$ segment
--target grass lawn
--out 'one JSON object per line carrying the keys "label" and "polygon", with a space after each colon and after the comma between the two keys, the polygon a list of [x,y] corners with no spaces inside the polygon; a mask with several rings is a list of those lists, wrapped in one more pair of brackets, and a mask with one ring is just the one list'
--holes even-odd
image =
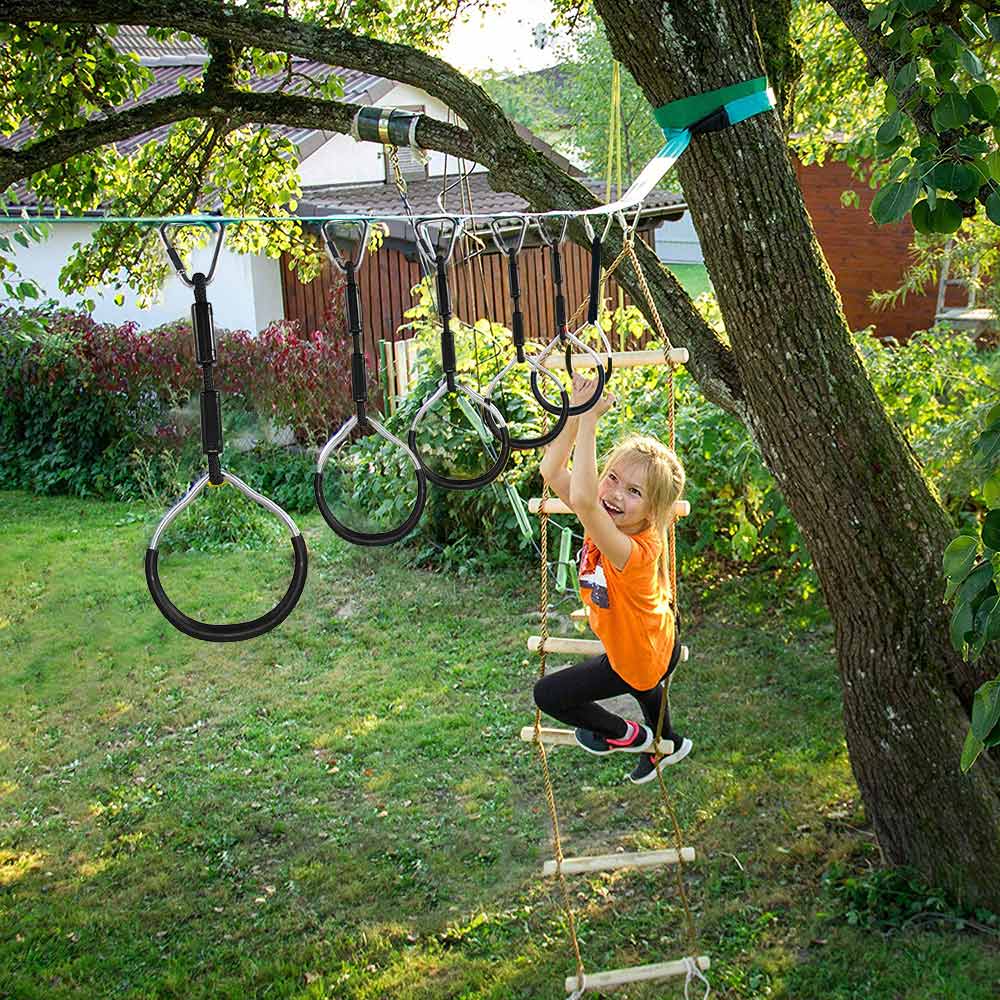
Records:
{"label": "grass lawn", "polygon": [[700,263],[670,263],[665,266],[672,272],[692,299],[713,289],[705,265]]}
{"label": "grass lawn", "polygon": [[[172,631],[148,600],[142,568],[148,525],[126,505],[5,494],[0,502],[0,996],[29,1000],[76,998],[335,998],[339,1000],[557,1000],[574,965],[555,886],[539,876],[551,849],[538,761],[515,734],[532,719],[529,693],[538,668],[523,647],[533,627],[535,566],[507,576],[464,578],[412,568],[406,552],[349,548],[312,515],[302,520],[312,559],[304,600],[279,630],[245,645],[204,645]],[[669,776],[686,841],[700,852],[685,872],[703,951],[712,956],[713,997],[821,1000],[994,1000],[1000,992],[1000,955],[994,939],[931,921],[887,934],[849,924],[823,877],[835,863],[858,875],[878,862],[845,755],[830,627],[817,611],[779,603],[755,576],[710,585],[689,571],[685,639],[694,653],[672,689],[675,720],[695,741],[695,752]],[[576,876],[571,883],[585,964],[592,971],[677,958],[684,950],[683,919],[671,870]],[[624,783],[629,759],[597,760],[565,747],[550,755],[567,855],[673,845],[654,786]],[[282,550],[163,561],[169,594],[197,593],[199,610],[264,606],[282,585],[287,558]],[[682,997],[681,980],[615,990],[621,1000]]]}

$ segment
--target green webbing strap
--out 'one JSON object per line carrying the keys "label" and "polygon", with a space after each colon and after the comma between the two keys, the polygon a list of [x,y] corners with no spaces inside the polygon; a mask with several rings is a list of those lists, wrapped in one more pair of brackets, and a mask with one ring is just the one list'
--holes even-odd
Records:
{"label": "green webbing strap", "polygon": [[523,500],[513,485],[509,481],[504,483],[504,488],[515,515],[519,527],[523,536],[530,542],[533,538],[533,529],[528,517],[526,508]]}
{"label": "green webbing strap", "polygon": [[627,191],[617,202],[604,207],[604,211],[611,212],[621,211],[641,203],[689,146],[692,136],[722,129],[773,108],[776,100],[764,76],[756,79],[672,102],[655,110],[654,115],[664,134],[666,143],[638,176]]}
{"label": "green webbing strap", "polygon": [[572,564],[570,557],[572,540],[572,530],[568,527],[563,527],[561,536],[556,575],[556,588],[561,594],[567,590],[567,579],[569,568]]}
{"label": "green webbing strap", "polygon": [[[742,98],[759,95],[758,101],[768,95],[769,90],[766,77],[763,77],[674,101],[655,109],[654,117],[663,131],[686,129],[724,107]],[[766,103],[761,105],[755,114],[774,106],[773,92]],[[743,118],[735,119],[730,115],[730,125]]]}

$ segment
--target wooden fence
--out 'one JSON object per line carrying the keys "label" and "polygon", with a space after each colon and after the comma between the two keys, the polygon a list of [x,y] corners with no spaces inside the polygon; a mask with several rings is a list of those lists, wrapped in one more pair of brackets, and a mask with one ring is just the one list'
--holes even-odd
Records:
{"label": "wooden fence", "polygon": [[[376,371],[379,364],[378,341],[395,342],[410,336],[403,313],[415,303],[409,290],[420,281],[419,265],[398,249],[385,246],[377,253],[367,256],[358,276],[361,296],[365,351]],[[454,314],[469,324],[484,317],[509,327],[513,315],[506,259],[497,252],[481,253],[449,270]],[[555,335],[554,305],[550,251],[544,246],[525,247],[519,259],[522,309],[527,340],[546,343]],[[342,300],[331,304],[331,298],[343,283],[332,274],[330,262],[325,260],[321,274],[307,285],[301,282],[282,258],[282,277],[285,318],[298,321],[305,332],[321,328],[328,308],[343,309]],[[563,249],[564,290],[569,318],[589,294],[590,256],[587,250],[567,241]],[[613,277],[605,286],[605,300],[617,306],[619,287]],[[652,241],[652,229],[639,232],[646,242]],[[632,301],[624,294],[624,303]]]}

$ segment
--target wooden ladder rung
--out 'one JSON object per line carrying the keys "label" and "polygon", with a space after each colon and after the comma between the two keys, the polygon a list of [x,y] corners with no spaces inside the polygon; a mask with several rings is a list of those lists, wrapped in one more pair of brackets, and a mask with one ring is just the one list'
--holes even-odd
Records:
{"label": "wooden ladder rung", "polygon": [[[585,974],[583,978],[583,989],[590,990],[618,986],[636,982],[649,981],[684,975],[687,971],[687,965],[684,959],[673,961],[595,973]],[[565,978],[565,989],[568,994],[580,987],[577,975]],[[703,971],[707,971],[711,965],[709,957],[702,955],[695,959],[698,968]]]}
{"label": "wooden ladder rung", "polygon": [[[541,498],[531,498],[528,502],[528,511],[533,514],[545,513],[552,514],[573,514],[573,510],[559,498],[550,498],[544,501],[544,506]],[[691,509],[689,501],[681,500],[675,503],[674,508],[675,517],[688,517]]]}
{"label": "wooden ladder rung", "polygon": [[[619,852],[613,854],[564,858],[562,868],[563,874],[572,874],[611,871],[632,867],[639,868],[678,863],[678,853],[676,849],[657,850],[634,852]],[[680,858],[686,862],[693,862],[696,856],[695,849],[691,847],[681,847]],[[544,862],[543,876],[555,875],[557,870],[556,860]]]}
{"label": "wooden ladder rung", "polygon": [[[574,731],[555,727],[540,727],[540,738],[542,743],[546,745],[555,745],[578,746],[575,739]],[[660,754],[669,755],[673,753],[674,749],[673,741],[666,739],[661,739],[658,745]],[[523,726],[520,731],[520,740],[527,742],[534,742],[534,726]]]}
{"label": "wooden ladder rung", "polygon": [[[604,652],[603,644],[598,639],[587,639],[566,637],[550,636],[545,643],[545,653],[561,653],[599,655]],[[542,636],[530,636],[527,641],[527,648],[529,652],[537,652],[541,650]],[[690,652],[688,646],[682,645],[680,657],[681,662],[686,662],[689,658]]]}
{"label": "wooden ladder rung", "polygon": [[[612,352],[611,356],[613,367],[623,368],[654,365],[677,364],[687,364],[689,360],[689,351],[684,348],[671,348],[667,353],[662,350],[647,350]],[[571,359],[573,367],[592,368],[596,366],[595,357],[589,354],[572,354]],[[566,364],[564,354],[552,353],[541,362],[544,367],[552,369],[563,369]],[[602,366],[606,366],[608,356],[606,352],[595,352],[597,358]]]}

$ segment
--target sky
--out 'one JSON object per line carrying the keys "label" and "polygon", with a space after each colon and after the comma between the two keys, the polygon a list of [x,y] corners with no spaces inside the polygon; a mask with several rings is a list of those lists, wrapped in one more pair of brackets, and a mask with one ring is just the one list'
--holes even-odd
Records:
{"label": "sky", "polygon": [[549,0],[508,0],[502,10],[488,13],[485,17],[475,13],[467,22],[456,25],[442,55],[445,60],[464,72],[492,69],[496,71],[530,71],[549,67],[557,61],[551,44],[542,50],[534,45],[533,31],[539,24],[548,27],[552,19],[552,9]]}

